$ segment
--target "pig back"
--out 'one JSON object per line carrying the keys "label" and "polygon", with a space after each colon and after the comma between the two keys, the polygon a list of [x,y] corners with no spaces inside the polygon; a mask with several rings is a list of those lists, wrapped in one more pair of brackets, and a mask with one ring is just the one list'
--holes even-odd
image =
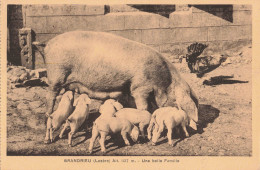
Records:
{"label": "pig back", "polygon": [[139,124],[141,122],[145,122],[150,121],[151,115],[148,111],[144,110],[140,110],[132,108],[124,108],[115,113],[116,117],[123,119],[127,119],[128,120],[132,123],[135,124]]}
{"label": "pig back", "polygon": [[67,79],[67,82],[79,81],[89,88],[97,90],[111,90],[111,88],[117,88],[137,77],[143,80],[148,80],[148,82],[158,86],[166,86],[168,87],[171,82],[171,77],[169,69],[163,57],[158,52],[147,46],[137,42],[133,41],[107,33],[100,32],[80,31],[75,31],[62,34],[49,41],[45,49],[45,53],[47,69],[59,69],[68,73],[70,73]]}

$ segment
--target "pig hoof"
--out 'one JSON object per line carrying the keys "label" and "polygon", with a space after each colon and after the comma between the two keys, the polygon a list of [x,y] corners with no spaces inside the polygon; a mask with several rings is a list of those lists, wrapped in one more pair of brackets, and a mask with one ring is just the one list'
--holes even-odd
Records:
{"label": "pig hoof", "polygon": [[153,147],[154,146],[157,144],[153,142],[151,143]]}
{"label": "pig hoof", "polygon": [[92,151],[87,152],[90,154],[91,154],[94,152]]}
{"label": "pig hoof", "polygon": [[173,147],[174,145],[171,143],[168,144]]}
{"label": "pig hoof", "polygon": [[128,146],[130,146],[130,143],[128,142],[125,144]]}
{"label": "pig hoof", "polygon": [[69,147],[72,147],[71,143],[70,145],[69,143]]}
{"label": "pig hoof", "polygon": [[51,115],[49,113],[45,113],[45,116],[48,117]]}
{"label": "pig hoof", "polygon": [[49,138],[48,140],[44,140],[45,145],[46,144],[50,144],[51,142],[51,140]]}

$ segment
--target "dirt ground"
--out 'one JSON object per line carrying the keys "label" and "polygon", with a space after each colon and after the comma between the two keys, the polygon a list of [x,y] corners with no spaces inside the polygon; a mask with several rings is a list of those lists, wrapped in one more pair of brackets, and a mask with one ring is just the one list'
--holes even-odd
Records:
{"label": "dirt ground", "polygon": [[[120,140],[107,140],[107,151],[106,155],[121,155],[125,156],[136,155],[173,155],[184,156],[197,155],[202,156],[206,155],[213,156],[252,156],[252,99],[251,50],[250,45],[238,50],[234,50],[231,57],[226,63],[207,75],[208,81],[211,77],[211,85],[202,85],[202,80],[198,78],[193,74],[189,73],[186,63],[181,63],[175,64],[184,79],[189,83],[196,93],[199,98],[199,119],[197,132],[188,129],[191,136],[181,141],[178,134],[173,135],[175,146],[169,146],[165,135],[160,138],[157,146],[152,146],[149,142],[134,144],[131,146],[124,146]],[[67,135],[60,139],[56,138],[54,143],[47,145],[43,143],[45,135],[45,126],[44,122],[45,112],[45,96],[48,88],[44,86],[36,86],[32,87],[8,88],[7,127],[7,155],[90,155],[87,151],[91,134],[91,122],[99,116],[97,110],[100,103],[98,100],[91,105],[91,114],[90,119],[75,136],[73,139],[73,147],[70,148],[67,144]],[[103,155],[100,151],[99,143],[96,141],[93,155]],[[10,87],[10,83],[8,80],[8,87]],[[55,132],[56,137],[59,132]]]}

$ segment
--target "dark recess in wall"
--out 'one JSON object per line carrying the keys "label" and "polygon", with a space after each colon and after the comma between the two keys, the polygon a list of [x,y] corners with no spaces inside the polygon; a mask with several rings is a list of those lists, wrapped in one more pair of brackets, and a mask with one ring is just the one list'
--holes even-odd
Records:
{"label": "dark recess in wall", "polygon": [[209,13],[213,15],[221,18],[232,23],[233,23],[233,5],[189,5],[189,7],[193,6],[194,7]]}

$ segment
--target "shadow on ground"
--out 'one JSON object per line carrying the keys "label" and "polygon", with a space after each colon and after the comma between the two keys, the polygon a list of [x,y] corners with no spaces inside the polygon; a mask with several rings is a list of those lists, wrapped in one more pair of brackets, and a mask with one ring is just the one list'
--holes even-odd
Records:
{"label": "shadow on ground", "polygon": [[235,77],[233,76],[214,76],[216,77],[212,77],[208,80],[205,80],[203,83],[203,84],[211,86],[219,85],[224,84],[229,84],[244,83],[248,83],[248,81],[243,81],[230,79]]}

